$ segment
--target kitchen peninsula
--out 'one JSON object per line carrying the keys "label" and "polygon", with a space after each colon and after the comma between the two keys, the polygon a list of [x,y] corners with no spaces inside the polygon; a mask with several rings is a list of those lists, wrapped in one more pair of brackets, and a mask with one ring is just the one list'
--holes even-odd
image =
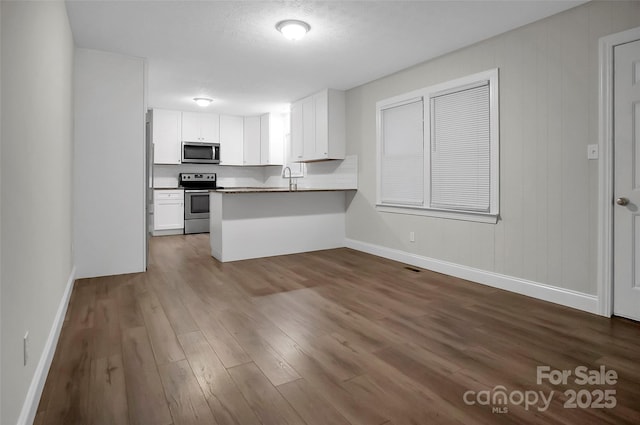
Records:
{"label": "kitchen peninsula", "polygon": [[212,256],[222,262],[264,257],[335,248],[343,246],[345,237],[345,213],[348,202],[355,189],[302,189],[290,191],[286,188],[227,188],[210,191],[210,240]]}

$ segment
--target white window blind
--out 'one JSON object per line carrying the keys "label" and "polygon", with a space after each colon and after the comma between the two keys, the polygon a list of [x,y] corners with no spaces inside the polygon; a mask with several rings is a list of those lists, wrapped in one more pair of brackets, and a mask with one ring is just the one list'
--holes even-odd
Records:
{"label": "white window blind", "polygon": [[436,208],[483,212],[489,212],[491,203],[491,120],[489,82],[481,86],[448,93],[431,98],[431,207]]}
{"label": "white window blind", "polygon": [[376,102],[377,118],[377,152],[378,156],[376,209],[382,212],[417,215],[473,221],[487,223],[497,223],[499,215],[499,71],[497,68],[443,82]]}
{"label": "white window blind", "polygon": [[381,115],[382,144],[381,161],[380,199],[383,204],[410,205],[424,205],[424,149],[423,100],[419,99],[405,104],[390,107],[382,110]]}

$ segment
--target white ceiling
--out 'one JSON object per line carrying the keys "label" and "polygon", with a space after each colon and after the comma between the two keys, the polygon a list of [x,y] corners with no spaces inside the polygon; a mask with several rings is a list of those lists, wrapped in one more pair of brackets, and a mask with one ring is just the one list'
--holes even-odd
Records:
{"label": "white ceiling", "polygon": [[[515,1],[319,1],[89,1],[67,1],[68,14],[77,46],[109,51],[146,58],[148,62],[148,106],[184,110],[205,110],[230,114],[249,115],[278,110],[290,102],[324,88],[349,89],[424,61],[578,5],[585,1]],[[303,40],[291,43],[275,30],[275,24],[282,19],[303,19],[313,27]],[[197,96],[213,97],[216,101],[207,108],[199,108],[191,99]]]}

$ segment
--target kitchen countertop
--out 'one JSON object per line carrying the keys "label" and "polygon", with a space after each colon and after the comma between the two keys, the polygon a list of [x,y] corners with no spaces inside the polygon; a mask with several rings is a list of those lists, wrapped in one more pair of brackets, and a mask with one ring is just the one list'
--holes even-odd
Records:
{"label": "kitchen countertop", "polygon": [[276,193],[299,192],[317,192],[340,191],[353,191],[358,189],[347,189],[325,188],[299,188],[295,190],[290,191],[287,187],[227,187],[229,188],[217,189],[213,189],[209,191],[211,192],[232,194],[243,193]]}

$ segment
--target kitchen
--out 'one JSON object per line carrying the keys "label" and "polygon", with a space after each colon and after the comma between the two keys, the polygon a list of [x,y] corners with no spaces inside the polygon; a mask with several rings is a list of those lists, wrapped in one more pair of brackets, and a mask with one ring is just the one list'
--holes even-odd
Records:
{"label": "kitchen", "polygon": [[[123,62],[146,57],[139,65],[142,78],[140,90],[144,109],[150,109],[162,116],[166,131],[154,131],[150,122],[151,134],[162,137],[135,154],[142,163],[154,149],[152,171],[155,188],[178,188],[180,173],[215,173],[217,185],[224,187],[283,187],[288,184],[282,176],[283,166],[290,165],[296,176],[299,188],[332,188],[353,190],[357,188],[360,158],[353,153],[346,155],[348,143],[345,105],[335,107],[329,104],[355,82],[374,80],[411,64],[416,51],[398,49],[384,40],[395,32],[391,27],[362,39],[353,29],[333,23],[324,15],[336,13],[324,3],[316,20],[308,23],[310,29],[302,40],[287,40],[276,27],[285,17],[281,13],[306,14],[291,3],[283,10],[252,2],[184,4],[178,2],[134,4],[71,2],[69,9],[75,35],[87,47],[86,54],[99,61],[100,49],[107,51],[116,45],[125,46],[119,59]],[[89,190],[111,197],[105,177],[109,168],[95,159],[114,156],[116,162],[120,153],[101,152],[108,146],[115,148],[114,141],[98,140],[95,129],[103,111],[96,110],[95,119],[77,119],[77,125],[85,143],[77,146],[84,171],[75,175],[82,189],[76,203],[93,207],[77,209],[80,227],[76,232],[76,249],[80,257],[78,276],[85,277],[142,270],[146,264],[146,249],[139,250],[141,234],[123,230],[109,220],[99,220],[104,229],[92,224],[122,198],[116,196],[96,202],[82,199]],[[184,232],[184,212],[180,214],[183,193],[175,192],[162,201],[166,208],[152,222],[146,214],[142,217],[157,235]],[[220,165],[181,164],[183,131],[185,138],[198,142],[208,138],[219,144]],[[155,22],[166,23],[178,18],[207,36],[197,37],[169,25],[147,25],[147,37],[135,37],[137,18],[145,14],[153,16]],[[216,15],[218,8],[227,9],[239,20],[249,19],[252,23],[238,22],[234,24],[253,35],[247,37],[224,31],[233,24]],[[505,30],[520,19],[513,7],[514,21],[497,20],[484,5],[468,13],[480,13],[494,20],[493,31]],[[114,255],[108,244],[95,244],[97,240],[111,240],[117,234],[123,238],[122,248],[109,268],[102,259]],[[369,43],[379,43],[387,56],[384,61],[369,52],[366,60],[350,53],[364,47]],[[340,159],[333,160],[313,154],[307,158],[297,158],[307,152],[315,152],[320,146],[315,143],[316,129],[326,145],[336,143],[336,150],[317,151]],[[323,59],[321,51],[331,45],[342,64],[338,67]],[[78,100],[87,114],[95,108],[95,97],[87,87],[87,97]],[[139,169],[126,167],[123,172],[129,175],[115,178],[129,183],[140,180]],[[368,11],[379,23],[389,5],[381,3]],[[282,125],[284,134],[275,137],[262,129],[267,118],[274,128]],[[249,58],[264,65],[258,73],[245,63]],[[437,32],[437,28],[424,27],[415,21],[414,31]],[[359,6],[351,2],[340,5],[355,14]],[[153,198],[146,192],[143,203],[149,211]],[[423,54],[436,54],[435,47],[425,45]],[[208,106],[198,106],[195,100],[212,99]],[[123,134],[122,149],[132,149],[132,141],[126,142]],[[105,74],[105,91],[114,84]],[[291,162],[307,161],[296,170]],[[132,202],[125,209],[139,209],[139,204]],[[97,74],[87,74],[87,81],[96,80]],[[121,217],[119,222],[132,222],[132,217]],[[115,62],[117,54],[102,55]],[[290,143],[286,145],[286,130],[290,131]],[[452,39],[445,42],[452,46],[460,41]],[[315,127],[315,119],[327,122]],[[141,226],[139,217],[131,228]],[[344,40],[350,40],[355,46],[348,47]],[[150,173],[145,173],[148,190]],[[252,49],[259,42],[263,49]],[[216,52],[203,56],[204,51]]]}
{"label": "kitchen", "polygon": [[[340,247],[344,238],[344,214],[346,210],[346,191],[357,190],[357,156],[345,156],[345,116],[344,91],[324,90],[292,104],[294,135],[290,135],[290,113],[273,113],[243,117],[194,112],[151,109],[147,115],[147,132],[148,152],[154,152],[148,164],[151,170],[149,184],[153,191],[153,206],[149,205],[149,227],[154,236],[211,232],[212,256],[222,261],[244,259]],[[284,220],[279,228],[257,224],[253,230],[249,230],[245,219],[240,234],[230,235],[228,230],[222,231],[222,199],[227,199],[226,204],[237,198],[255,199],[255,204],[244,208],[254,211],[273,210],[274,205],[283,208]],[[314,215],[304,214],[304,224],[297,227],[291,225],[297,207],[308,207],[311,203],[316,206]],[[327,207],[339,210],[335,219],[318,227],[326,216],[322,211]],[[216,222],[209,220],[209,190],[213,209],[218,212]],[[282,196],[283,189],[298,192],[287,202]],[[193,98],[207,107],[212,99]],[[258,245],[273,248],[249,252]],[[290,243],[271,244],[274,237]],[[237,215],[226,211],[224,219],[232,219]],[[307,108],[313,108],[313,120],[309,119]],[[198,172],[183,172],[185,165]],[[331,238],[318,238],[318,230]],[[317,192],[340,192],[322,195]],[[264,194],[259,197],[249,195],[254,193]],[[301,244],[294,241],[308,241]]]}

